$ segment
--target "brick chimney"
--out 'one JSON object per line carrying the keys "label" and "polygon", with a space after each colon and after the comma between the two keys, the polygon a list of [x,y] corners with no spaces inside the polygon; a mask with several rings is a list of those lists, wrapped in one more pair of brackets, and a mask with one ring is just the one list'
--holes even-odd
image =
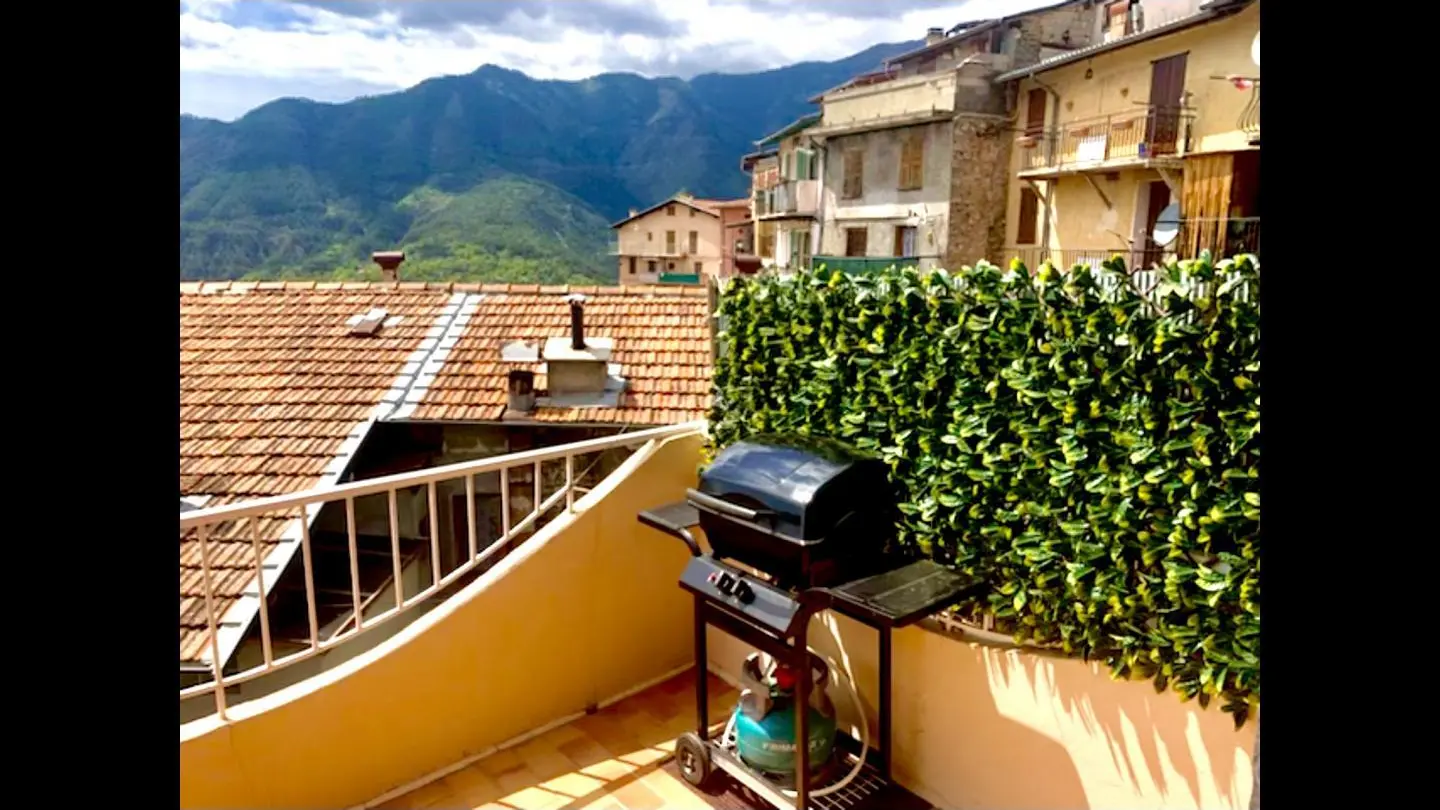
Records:
{"label": "brick chimney", "polygon": [[404,251],[383,251],[372,253],[372,260],[381,268],[382,280],[386,282],[395,282],[399,280],[398,268],[405,259]]}
{"label": "brick chimney", "polygon": [[924,41],[925,46],[930,46],[939,42],[945,38],[944,28],[932,27],[927,29]]}

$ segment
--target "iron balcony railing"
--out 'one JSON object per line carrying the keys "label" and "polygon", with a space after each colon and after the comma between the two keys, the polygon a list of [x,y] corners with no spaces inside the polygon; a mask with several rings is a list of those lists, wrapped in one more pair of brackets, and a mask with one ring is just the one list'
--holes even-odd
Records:
{"label": "iron balcony railing", "polygon": [[[584,470],[577,471],[577,461],[609,450],[631,448],[675,437],[706,432],[706,422],[697,421],[533,450],[182,513],[179,518],[182,537],[193,538],[199,548],[210,659],[208,667],[211,680],[179,690],[181,703],[206,693],[213,695],[217,718],[226,720],[226,689],[315,657],[416,607],[462,577],[496,560],[551,516],[575,512],[578,484]],[[220,649],[214,554],[210,537],[251,537],[254,583],[262,662],[243,671],[226,673]],[[267,589],[258,585],[265,582],[277,583],[282,572],[265,572],[261,524],[276,520],[298,522],[303,585],[308,617],[308,641],[297,651],[277,656]],[[311,520],[325,504],[343,504],[348,543],[351,610],[338,632],[323,637],[317,610],[316,574],[311,544]],[[357,499],[383,497],[389,525],[389,552],[384,554],[393,564],[393,607],[369,616],[366,609],[380,592],[367,596],[360,585],[361,553],[356,515]],[[428,512],[429,555],[430,583],[417,591],[407,593],[402,572],[409,555],[401,551],[398,498],[406,491],[424,488]],[[464,483],[468,551],[462,551],[455,567],[443,572],[437,485],[452,481]],[[501,505],[499,535],[482,549],[477,527],[476,476],[498,473]],[[528,473],[533,482],[532,510],[519,521],[512,521],[510,482],[515,471]],[[545,464],[563,464],[563,482],[546,494]]]}
{"label": "iron balcony railing", "polygon": [[1179,156],[1188,152],[1190,131],[1195,111],[1177,107],[1145,106],[1136,111],[1068,121],[1054,128],[1028,132],[1019,138],[1018,144],[1022,151],[1022,171],[1085,167],[1110,163]]}
{"label": "iron balcony railing", "polygon": [[1048,260],[1055,266],[1067,269],[1081,263],[1095,268],[1118,255],[1130,271],[1146,270],[1172,260],[1197,258],[1203,250],[1209,250],[1213,259],[1217,259],[1245,254],[1260,255],[1260,218],[1195,218],[1182,221],[1174,239],[1164,246],[1064,249],[1039,246],[1020,246],[1007,248],[1002,265],[1017,257],[1032,271]]}
{"label": "iron balcony railing", "polygon": [[813,270],[822,268],[857,274],[869,273],[894,267],[907,268],[918,268],[921,257],[853,257],[817,255],[812,257],[810,265]]}
{"label": "iron balcony railing", "polygon": [[1250,99],[1241,114],[1237,123],[1240,130],[1245,133],[1250,143],[1258,143],[1260,136],[1260,84],[1257,78],[1253,83]]}

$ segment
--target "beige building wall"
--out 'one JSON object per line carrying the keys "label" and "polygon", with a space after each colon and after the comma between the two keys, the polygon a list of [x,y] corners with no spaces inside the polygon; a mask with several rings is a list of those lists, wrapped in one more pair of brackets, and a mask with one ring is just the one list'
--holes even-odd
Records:
{"label": "beige building wall", "polygon": [[[701,275],[718,275],[723,259],[723,232],[721,217],[676,201],[662,206],[643,216],[625,222],[616,228],[619,277],[622,285],[660,283],[662,273],[694,274],[699,263]],[[691,251],[689,235],[692,231],[696,233],[698,250]],[[672,230],[675,235],[673,251],[668,247],[666,236]]]}
{"label": "beige building wall", "polygon": [[[827,139],[822,164],[821,208],[823,217],[820,248],[815,254],[842,256],[846,254],[847,229],[858,228],[867,231],[867,257],[894,257],[895,229],[901,226],[916,226],[917,254],[926,258],[921,266],[933,266],[943,254],[948,225],[952,155],[952,124],[948,120],[923,125],[838,136]],[[912,190],[898,189],[903,140],[915,131],[923,134],[924,143],[922,188]],[[863,153],[862,193],[858,199],[844,198],[844,154],[852,149]]]}

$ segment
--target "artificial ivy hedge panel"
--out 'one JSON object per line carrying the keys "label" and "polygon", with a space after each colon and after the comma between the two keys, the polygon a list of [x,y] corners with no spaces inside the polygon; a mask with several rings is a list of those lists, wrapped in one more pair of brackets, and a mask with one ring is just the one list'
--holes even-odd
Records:
{"label": "artificial ivy hedge panel", "polygon": [[[1207,705],[1217,695],[1242,725],[1259,693],[1259,262],[1246,257],[1214,267],[1205,259],[1163,271],[1168,282],[1147,299],[1127,284],[1105,286],[1123,266],[1060,272],[1046,265],[1033,276],[1018,264],[1007,271],[984,263],[952,273],[898,268],[858,277],[822,269],[784,279],[773,275],[733,282],[721,299],[722,341],[711,426],[715,447],[761,431],[836,436],[881,455],[890,465],[903,512],[898,541],[993,583],[986,607],[1018,637],[1107,661],[1116,677],[1143,676]],[[1193,301],[1180,293],[1191,284],[1208,281],[1213,293]]]}

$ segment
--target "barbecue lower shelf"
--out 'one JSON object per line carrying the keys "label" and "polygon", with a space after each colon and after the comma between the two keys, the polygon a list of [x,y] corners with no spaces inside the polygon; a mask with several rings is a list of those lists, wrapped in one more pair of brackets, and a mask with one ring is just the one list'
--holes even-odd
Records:
{"label": "barbecue lower shelf", "polygon": [[[814,810],[934,810],[932,805],[901,787],[882,778],[876,766],[872,752],[860,774],[842,789],[831,794],[809,798],[808,806]],[[742,763],[731,749],[711,744],[712,765],[717,774],[714,778],[718,782],[722,773],[736,784],[730,788],[745,787],[765,803],[777,807],[794,807],[794,799],[786,796],[782,791],[795,789],[792,782],[781,783],[752,770]],[[852,750],[837,771],[837,779],[853,768],[856,752]]]}

